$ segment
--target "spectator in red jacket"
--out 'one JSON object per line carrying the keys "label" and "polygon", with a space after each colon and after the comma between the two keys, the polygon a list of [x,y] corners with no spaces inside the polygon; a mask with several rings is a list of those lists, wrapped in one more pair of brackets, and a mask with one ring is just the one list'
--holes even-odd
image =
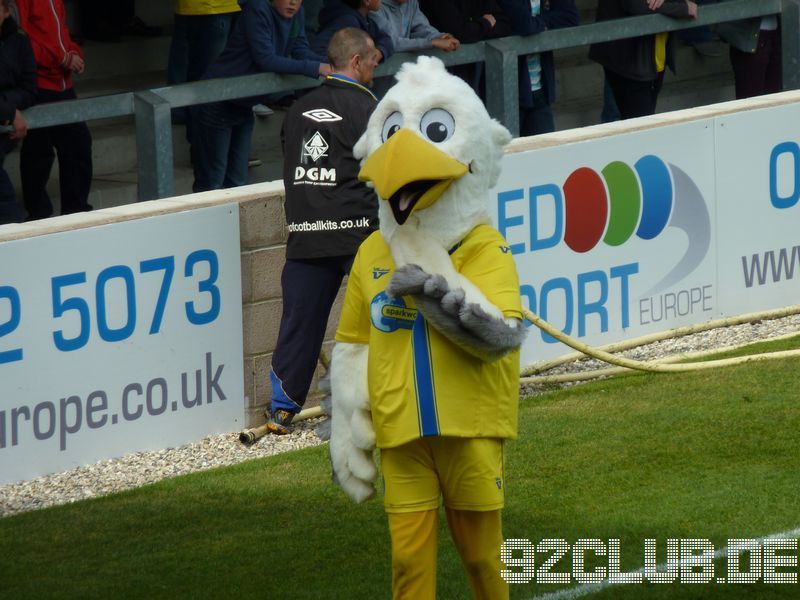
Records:
{"label": "spectator in red jacket", "polygon": [[[58,155],[61,210],[61,215],[91,210],[88,200],[92,176],[91,136],[86,123],[80,122],[63,125],[34,129],[29,131],[21,149],[20,166],[24,202],[30,220],[52,217],[53,207],[46,187],[56,154]],[[82,73],[85,67],[82,50],[71,38],[66,26],[63,0],[17,0],[21,28],[29,35],[37,66],[37,104],[76,99],[71,79],[72,73]]]}

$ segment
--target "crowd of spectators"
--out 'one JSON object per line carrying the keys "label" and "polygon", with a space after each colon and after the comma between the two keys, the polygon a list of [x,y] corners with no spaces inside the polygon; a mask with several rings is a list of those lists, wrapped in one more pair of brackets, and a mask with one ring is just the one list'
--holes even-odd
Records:
{"label": "crowd of spectators", "polygon": [[[321,10],[310,20],[319,26],[308,32],[303,0],[174,0],[175,20],[168,69],[169,84],[266,72],[324,77],[332,71],[325,51],[335,32],[347,27],[365,30],[374,41],[381,62],[397,52],[457,51],[460,45],[512,35],[526,36],[580,24],[576,0],[323,0],[308,4]],[[236,186],[248,183],[248,164],[252,164],[250,145],[254,124],[253,114],[270,114],[265,104],[275,104],[277,97],[266,96],[203,104],[175,117],[177,122],[185,122],[195,176],[194,191]],[[57,154],[60,173],[62,214],[91,209],[87,199],[92,176],[91,135],[84,123],[30,130],[21,147],[21,189],[29,219],[48,217],[54,212],[45,185]],[[653,114],[666,69],[674,67],[674,36],[664,33],[592,45],[589,56],[603,68],[605,83],[602,121]],[[84,71],[83,51],[72,39],[66,25],[64,0],[18,0],[19,24],[29,39],[37,65],[36,103],[75,99],[70,75]],[[782,87],[779,19],[775,16],[728,23],[717,28],[720,38],[730,44],[730,57],[735,77],[737,98],[778,91]],[[556,130],[552,107],[556,101],[556,72],[552,52],[519,57],[519,133],[525,137]],[[160,28],[147,25],[136,16],[135,0],[76,0],[82,38],[114,43],[123,35],[153,36],[163,34]],[[654,13],[689,20],[698,15],[698,5],[718,0],[597,0],[597,21]],[[484,63],[450,67],[486,99]],[[379,98],[393,83],[391,77],[377,78],[373,90]],[[11,141],[25,137],[17,129],[3,134],[5,154]],[[694,38],[705,39],[717,33],[699,27]],[[14,0],[8,0],[10,15],[14,15]],[[22,110],[30,103],[21,102],[14,110]]]}

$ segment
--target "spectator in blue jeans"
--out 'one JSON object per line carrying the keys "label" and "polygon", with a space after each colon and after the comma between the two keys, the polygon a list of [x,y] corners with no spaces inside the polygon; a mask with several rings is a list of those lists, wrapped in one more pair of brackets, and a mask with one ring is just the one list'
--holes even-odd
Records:
{"label": "spectator in blue jeans", "polygon": [[[314,78],[330,74],[331,68],[324,57],[317,55],[310,49],[305,32],[302,0],[240,0],[242,11],[237,19],[225,50],[206,72],[203,78],[233,77],[264,72],[305,75]],[[248,161],[254,122],[252,106],[265,100],[260,96],[195,106],[190,112],[192,124],[192,159],[195,178],[193,188],[195,192],[239,186],[248,183]]]}
{"label": "spectator in blue jeans", "polygon": [[[167,82],[171,85],[199,80],[208,68],[219,56],[225,48],[240,8],[237,0],[175,0],[174,28],[170,49],[167,73]],[[173,122],[186,124],[186,139],[191,143],[191,125],[188,118],[188,108],[183,107],[173,109]]]}
{"label": "spectator in blue jeans", "polygon": [[[236,17],[240,11],[238,0],[175,0],[174,26],[167,70],[167,83],[171,85],[199,80],[213,61],[217,59],[226,46]],[[181,112],[182,118],[185,109],[180,107],[172,112]]]}

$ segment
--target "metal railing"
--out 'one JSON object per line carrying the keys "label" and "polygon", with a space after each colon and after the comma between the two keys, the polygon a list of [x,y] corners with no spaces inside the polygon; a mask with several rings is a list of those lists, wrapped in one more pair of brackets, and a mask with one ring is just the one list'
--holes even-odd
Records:
{"label": "metal railing", "polygon": [[[728,0],[721,3],[702,6],[696,20],[678,20],[657,14],[633,17],[549,31],[526,37],[513,36],[463,46],[452,54],[433,49],[427,53],[439,57],[447,66],[485,62],[487,107],[491,115],[498,119],[515,135],[519,130],[517,57],[521,55],[587,45],[596,43],[774,14],[781,14],[784,89],[800,89],[800,0]],[[207,80],[149,90],[78,99],[72,101],[34,106],[24,112],[30,129],[69,123],[132,115],[135,119],[138,168],[138,197],[140,201],[167,197],[175,195],[171,117],[171,109],[210,102],[304,89],[319,85],[319,81],[296,75],[288,76],[269,73],[226,79]],[[394,74],[404,62],[416,60],[416,54],[400,53],[393,56],[376,70],[376,77]]]}

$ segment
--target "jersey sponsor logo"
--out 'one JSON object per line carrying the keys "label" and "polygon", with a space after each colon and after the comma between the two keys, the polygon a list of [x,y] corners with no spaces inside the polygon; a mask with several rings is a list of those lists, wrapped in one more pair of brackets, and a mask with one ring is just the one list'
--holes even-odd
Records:
{"label": "jersey sponsor logo", "polygon": [[390,269],[382,268],[378,267],[374,267],[373,270],[373,279],[377,280],[378,279],[387,274],[390,272]]}
{"label": "jersey sponsor logo", "polygon": [[316,109],[312,109],[301,114],[305,117],[319,123],[326,123],[339,121],[343,119],[342,117],[327,109],[323,108]]}
{"label": "jersey sponsor logo", "polygon": [[320,158],[327,156],[327,152],[329,145],[320,133],[317,130],[312,137],[304,143],[303,147],[304,149],[303,156],[308,156],[315,162]]}
{"label": "jersey sponsor logo", "polygon": [[510,247],[506,245],[500,245],[499,248],[500,249],[502,253],[506,254],[510,252]]}
{"label": "jersey sponsor logo", "polygon": [[417,317],[417,309],[408,307],[402,297],[391,298],[385,291],[381,291],[372,299],[370,307],[370,314],[373,327],[384,333],[390,333],[400,329],[404,329],[411,330]]}

